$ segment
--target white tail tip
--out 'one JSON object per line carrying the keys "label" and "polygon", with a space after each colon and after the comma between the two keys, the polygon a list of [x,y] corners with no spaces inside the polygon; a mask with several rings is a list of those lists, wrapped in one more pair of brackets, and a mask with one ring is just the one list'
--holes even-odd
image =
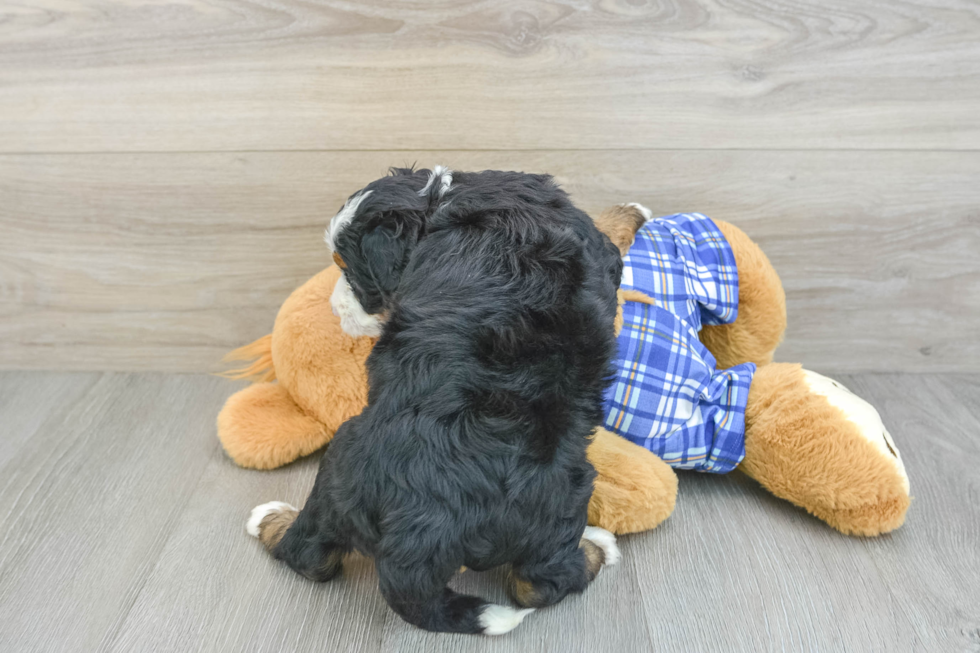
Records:
{"label": "white tail tip", "polygon": [[479,621],[484,635],[493,636],[505,634],[518,626],[529,613],[534,612],[534,608],[518,610],[507,606],[492,604],[488,604],[479,615]]}

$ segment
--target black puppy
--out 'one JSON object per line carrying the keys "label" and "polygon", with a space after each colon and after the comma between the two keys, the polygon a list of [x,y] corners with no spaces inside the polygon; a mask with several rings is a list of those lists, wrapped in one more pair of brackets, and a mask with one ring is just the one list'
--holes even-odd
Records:
{"label": "black puppy", "polygon": [[521,607],[534,608],[557,603],[570,592],[582,592],[603,565],[619,559],[614,536],[601,529],[585,527],[595,471],[585,456],[589,435],[601,420],[603,394],[615,345],[613,326],[621,264],[620,252],[547,176],[493,171],[454,174],[439,168],[433,171],[396,170],[352,196],[331,224],[326,238],[345,273],[331,301],[348,331],[381,335],[367,362],[370,388],[367,408],[340,428],[323,457],[313,490],[302,512],[278,501],[254,508],[248,528],[277,557],[311,580],[328,581],[340,571],[342,556],[353,548],[375,558],[381,592],[391,607],[408,622],[432,631],[501,634],[517,626],[529,610],[517,610],[453,592],[446,584],[462,565],[479,571],[510,563],[509,593]]}

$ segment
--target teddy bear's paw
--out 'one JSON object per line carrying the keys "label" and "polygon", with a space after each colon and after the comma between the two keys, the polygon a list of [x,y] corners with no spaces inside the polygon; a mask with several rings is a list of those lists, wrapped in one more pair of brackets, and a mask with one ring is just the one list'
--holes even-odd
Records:
{"label": "teddy bear's paw", "polygon": [[297,508],[285,502],[279,501],[273,501],[254,507],[246,524],[246,531],[251,535],[259,539],[265,546],[267,550],[273,549],[279,542],[286,531],[296,518],[299,512]]}
{"label": "teddy bear's paw", "polygon": [[874,446],[881,458],[893,465],[901,478],[906,496],[909,492],[909,480],[898,449],[888,431],[885,427],[877,410],[869,403],[856,395],[839,382],[814,372],[804,369],[803,374],[806,383],[812,393],[825,397],[829,403],[844,413],[848,420],[858,427],[861,436]]}
{"label": "teddy bear's paw", "polygon": [[621,553],[617,544],[616,536],[604,529],[592,526],[587,526],[581,538],[590,542],[601,549],[604,555],[603,564],[609,566],[617,564],[621,558]]}

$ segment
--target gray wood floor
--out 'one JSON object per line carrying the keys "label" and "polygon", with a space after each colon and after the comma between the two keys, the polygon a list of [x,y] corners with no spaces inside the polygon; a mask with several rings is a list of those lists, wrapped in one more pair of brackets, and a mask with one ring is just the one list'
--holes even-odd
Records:
{"label": "gray wood floor", "polygon": [[[161,374],[0,372],[0,651],[419,651],[446,650],[556,651],[977,651],[980,641],[980,375],[856,375],[840,377],[880,409],[906,459],[915,498],[905,527],[891,535],[868,540],[843,537],[804,513],[771,497],[743,476],[682,475],[676,513],[656,531],[623,538],[624,562],[604,572],[586,593],[533,615],[512,634],[495,640],[427,634],[408,626],[388,611],[377,590],[371,561],[352,557],[342,578],[322,586],[310,583],[271,560],[243,530],[251,506],[273,499],[302,502],[314,479],[316,456],[272,473],[235,468],[217,446],[212,419],[235,384],[209,376]],[[459,576],[456,586],[503,602],[499,573]]]}

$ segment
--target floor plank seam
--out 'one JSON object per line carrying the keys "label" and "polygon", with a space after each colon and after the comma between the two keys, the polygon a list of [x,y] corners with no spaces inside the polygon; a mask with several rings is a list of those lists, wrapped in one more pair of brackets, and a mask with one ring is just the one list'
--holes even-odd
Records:
{"label": "floor plank seam", "polygon": [[219,443],[215,442],[211,453],[208,457],[208,464],[201,465],[201,471],[191,491],[187,493],[186,498],[173,512],[167,522],[166,535],[151,554],[152,564],[148,564],[145,571],[138,580],[132,598],[113,626],[103,637],[97,649],[101,653],[113,650],[117,639],[128,621],[134,607],[141,597],[150,578],[157,567],[167,546],[176,531],[176,526],[188,505],[196,494],[209,467],[210,462],[215,459],[215,454],[219,454],[223,451]]}
{"label": "floor plank seam", "polygon": [[[404,624],[376,595],[376,572],[360,562],[348,588],[334,587],[326,597],[321,586],[287,582],[282,570],[242,579],[237,558],[226,553],[242,542],[238,509],[228,503],[251,499],[256,488],[306,488],[313,475],[312,460],[279,475],[248,478],[226,459],[204,420],[210,420],[226,396],[227,387],[206,376],[166,384],[157,373],[142,375],[102,375],[93,392],[74,375],[11,375],[7,386],[24,390],[0,410],[0,424],[11,417],[38,440],[24,451],[21,439],[0,438],[0,450],[26,470],[37,464],[64,478],[77,468],[59,462],[71,432],[72,449],[86,451],[105,437],[98,457],[74,456],[87,464],[114,458],[124,462],[141,453],[141,438],[156,437],[160,429],[144,426],[135,442],[132,428],[109,428],[127,400],[138,424],[152,418],[164,428],[173,428],[173,412],[193,405],[195,413],[180,424],[195,449],[181,458],[192,465],[168,493],[151,492],[128,498],[124,521],[87,532],[58,528],[58,509],[98,506],[108,486],[95,474],[86,485],[69,485],[68,505],[55,505],[40,492],[30,504],[30,514],[11,527],[38,536],[21,542],[0,577],[0,648],[15,650],[251,650],[450,651],[466,645],[482,650],[599,651],[689,650],[694,642],[706,653],[769,650],[975,650],[980,640],[976,542],[980,533],[976,478],[979,374],[851,374],[839,379],[877,406],[904,448],[916,498],[906,524],[893,534],[873,539],[848,538],[740,477],[716,478],[683,473],[675,515],[656,530],[623,538],[624,566],[568,607],[545,611],[511,638],[492,642],[433,635]],[[151,526],[153,534],[111,586],[99,585],[108,566],[116,567],[127,544],[106,550],[105,535],[128,538]],[[504,604],[499,573],[478,584],[467,581],[470,592]],[[174,388],[175,401],[148,417],[140,409],[157,388]],[[211,500],[234,512],[234,528],[214,527]],[[211,564],[185,566],[206,530]],[[48,382],[55,399],[35,405],[29,400]],[[6,511],[27,478],[21,476],[3,498]],[[93,603],[91,598],[112,589],[111,602]],[[118,388],[137,385],[136,393],[125,396]],[[148,524],[142,506],[157,508]],[[130,476],[128,461],[114,472]],[[69,559],[71,549],[87,552]]]}
{"label": "floor plank seam", "polygon": [[[31,489],[39,475],[50,476],[62,462],[73,450],[77,443],[77,438],[72,439],[76,440],[63,447],[51,447],[51,453],[55,458],[49,469],[40,464],[32,476],[25,482],[23,487],[11,503],[11,511],[4,519],[5,528],[3,537],[0,541],[0,570],[5,567],[9,556],[13,553],[7,550],[7,543],[12,535],[19,533],[20,529],[16,528],[16,517],[11,518],[13,512],[21,502],[22,496]],[[93,380],[89,388],[71,405],[56,413],[56,417],[47,419],[38,427],[37,432],[53,420],[62,421],[81,403],[89,397],[93,388],[110,373],[102,373]],[[10,474],[8,482],[0,492],[1,497],[9,486],[16,478],[16,474]],[[70,438],[72,434],[68,433],[63,437]],[[25,503],[31,504],[30,497]],[[37,490],[31,495],[35,495]]]}

